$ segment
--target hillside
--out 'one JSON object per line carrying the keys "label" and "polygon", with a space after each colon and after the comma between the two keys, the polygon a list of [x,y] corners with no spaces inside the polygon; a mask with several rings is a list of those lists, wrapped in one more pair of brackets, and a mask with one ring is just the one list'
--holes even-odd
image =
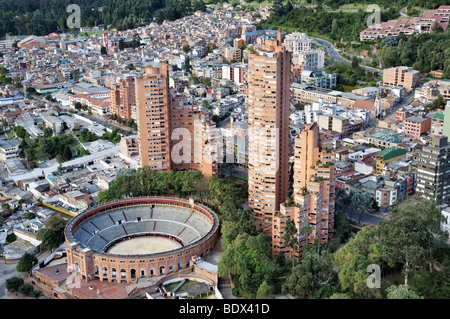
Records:
{"label": "hillside", "polygon": [[67,32],[66,18],[72,13],[65,10],[69,4],[76,4],[80,6],[81,14],[81,26],[109,25],[120,30],[134,28],[140,25],[151,22],[152,18],[173,20],[198,10],[205,10],[205,6],[202,0],[106,0],[0,0],[0,39],[8,33],[12,35],[44,35],[54,32]]}

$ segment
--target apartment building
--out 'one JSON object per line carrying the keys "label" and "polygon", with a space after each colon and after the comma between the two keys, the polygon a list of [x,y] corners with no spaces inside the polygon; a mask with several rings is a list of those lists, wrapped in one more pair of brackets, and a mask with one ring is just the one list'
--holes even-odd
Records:
{"label": "apartment building", "polygon": [[[301,258],[304,245],[311,243],[317,238],[321,244],[327,244],[334,232],[335,169],[334,160],[334,155],[330,147],[326,147],[323,143],[331,138],[324,133],[320,133],[317,122],[307,126],[296,136],[294,144],[293,187],[293,194],[291,199],[280,205],[280,211],[274,215],[272,231],[273,257],[282,252],[288,258]],[[293,220],[297,230],[298,250],[294,251],[290,248],[285,246],[283,236],[288,218]],[[302,229],[306,226],[311,226],[311,232],[302,234]]]}
{"label": "apartment building", "polygon": [[427,33],[432,32],[432,28],[435,23],[437,23],[445,30],[447,29],[450,16],[450,6],[441,6],[435,10],[427,10],[423,12],[421,17],[412,17],[406,18],[402,17],[396,20],[391,20],[373,25],[360,32],[360,41],[369,40],[375,40],[389,36],[397,36],[401,34],[410,35],[418,33]]}
{"label": "apartment building", "polygon": [[136,92],[137,114],[139,161],[141,166],[148,166],[153,170],[161,171],[174,170],[200,170],[206,178],[218,174],[220,158],[220,137],[212,119],[212,115],[208,112],[200,110],[196,103],[193,103],[187,95],[178,93],[174,89],[169,91],[169,73],[167,63],[161,62],[159,67],[147,67],[145,75],[136,79]]}
{"label": "apartment building", "polygon": [[410,67],[402,66],[397,67],[393,67],[383,70],[383,85],[390,86],[399,86],[405,88],[406,90],[410,90],[418,86],[420,81],[420,71],[414,70]]}
{"label": "apartment building", "polygon": [[438,137],[433,137],[429,145],[423,147],[421,152],[419,153],[417,167],[417,180],[416,193],[423,198],[427,200],[433,201],[438,205],[446,203],[448,204],[450,200],[450,145],[447,136],[436,136]]}
{"label": "apartment building", "polygon": [[139,150],[138,139],[137,135],[131,135],[127,136],[122,136],[119,145],[120,149],[120,153],[128,157],[133,157],[138,155],[139,154]]}
{"label": "apartment building", "polygon": [[61,134],[64,127],[64,122],[58,117],[51,115],[53,114],[45,113],[47,114],[42,114],[42,116],[41,117],[46,127],[52,128],[54,136],[55,135]]}
{"label": "apartment building", "polygon": [[415,139],[420,139],[421,135],[429,131],[431,127],[432,120],[431,118],[427,118],[416,116],[410,116],[405,119],[403,127],[404,133],[404,135],[409,136]]}
{"label": "apartment building", "polygon": [[233,60],[240,61],[242,58],[242,53],[241,49],[233,47],[229,45],[226,45],[224,49],[224,57],[229,60]]}
{"label": "apartment building", "polygon": [[[363,96],[347,92],[343,92],[329,89],[318,88],[312,87],[308,85],[296,83],[292,83],[291,88],[291,96],[293,104],[301,103],[304,104],[308,104],[322,100],[324,103],[328,103],[342,105],[343,107],[348,109],[353,108],[366,108],[371,111],[374,107],[374,103],[373,98]],[[368,105],[363,105],[365,103]]]}
{"label": "apartment building", "polygon": [[20,146],[21,142],[19,140],[15,139],[8,139],[4,140],[0,140],[0,161],[4,163],[8,160],[13,159],[19,157],[20,150]]}
{"label": "apartment building", "polygon": [[310,38],[304,33],[297,32],[293,32],[293,33],[288,34],[285,36],[283,44],[286,48],[286,50],[294,53],[297,52],[303,52],[310,51],[312,47],[312,42]]}
{"label": "apartment building", "polygon": [[133,77],[129,76],[124,79],[120,79],[119,84],[114,85],[114,86],[110,91],[111,100],[110,101],[110,113],[116,115],[124,120],[128,120],[132,118],[132,108],[136,103],[135,81]]}
{"label": "apartment building", "polygon": [[444,125],[442,133],[443,136],[446,136],[450,138],[450,100],[448,100],[446,104],[444,115]]}
{"label": "apartment building", "polygon": [[444,125],[444,121],[445,115],[442,113],[436,113],[433,117],[431,123],[431,128],[430,130],[431,136],[439,136],[443,135]]}
{"label": "apartment building", "polygon": [[321,50],[308,50],[310,51],[302,52],[297,52],[293,54],[292,62],[296,65],[302,65],[307,66],[309,70],[316,71],[321,70],[324,68],[325,58],[325,52]]}
{"label": "apartment building", "polygon": [[322,88],[329,89],[336,87],[337,83],[337,73],[317,72],[306,70],[304,70],[301,74],[299,81],[299,83],[300,83],[313,86],[318,88]]}
{"label": "apartment building", "polygon": [[249,143],[249,166],[248,170],[249,182],[249,205],[257,219],[270,225],[274,214],[280,208],[280,204],[286,200],[288,188],[288,168],[289,140],[290,86],[291,54],[282,44],[282,30],[278,29],[275,38],[266,37],[262,39],[261,49],[249,54],[248,70],[248,95],[247,99],[248,111]]}
{"label": "apartment building", "polygon": [[376,189],[375,198],[376,201],[382,213],[387,213],[389,208],[390,207],[395,205],[397,201],[398,198],[397,189],[391,186],[388,186],[384,185],[386,186]]}
{"label": "apartment building", "polygon": [[139,158],[141,166],[149,166],[152,170],[162,171],[171,170],[170,146],[171,118],[171,101],[169,93],[169,71],[167,63],[161,62],[159,67],[146,67],[144,75],[135,79],[136,83],[136,94],[138,138],[139,148]]}

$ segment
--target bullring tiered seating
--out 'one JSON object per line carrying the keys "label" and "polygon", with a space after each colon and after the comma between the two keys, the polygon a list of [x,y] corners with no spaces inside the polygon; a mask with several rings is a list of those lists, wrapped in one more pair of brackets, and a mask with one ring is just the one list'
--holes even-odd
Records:
{"label": "bullring tiered seating", "polygon": [[108,214],[101,214],[101,215],[94,217],[91,221],[96,224],[95,225],[101,229],[105,229],[106,228],[114,225],[114,224]]}
{"label": "bullring tiered seating", "polygon": [[179,237],[182,239],[185,244],[186,245],[190,244],[195,240],[201,239],[197,232],[192,229],[187,227],[181,234]]}
{"label": "bullring tiered seating", "polygon": [[144,234],[157,233],[171,235],[179,238],[187,245],[191,244],[205,235],[211,230],[213,225],[209,219],[188,208],[161,205],[152,207],[151,205],[139,205],[141,206],[124,207],[94,216],[80,224],[73,234],[80,244],[84,245],[94,250],[102,251],[107,245],[122,237]]}
{"label": "bullring tiered seating", "polygon": [[80,244],[85,245],[90,240],[93,235],[87,232],[80,227],[75,231],[74,235],[77,239]]}

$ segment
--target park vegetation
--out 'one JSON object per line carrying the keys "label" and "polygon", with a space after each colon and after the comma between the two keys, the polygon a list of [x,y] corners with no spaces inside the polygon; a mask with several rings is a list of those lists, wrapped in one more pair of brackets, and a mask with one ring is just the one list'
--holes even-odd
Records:
{"label": "park vegetation", "polygon": [[71,146],[77,145],[75,139],[69,135],[52,136],[53,133],[51,129],[44,129],[44,136],[40,136],[34,139],[31,138],[28,132],[21,126],[15,126],[13,129],[15,135],[21,142],[20,146],[21,154],[27,161],[30,168],[34,168],[37,167],[37,161],[40,161],[57,158],[59,162],[66,161],[72,158]]}
{"label": "park vegetation", "polygon": [[450,28],[445,31],[439,31],[432,33],[424,33],[410,36],[400,35],[396,37],[387,37],[380,42],[380,57],[385,68],[400,66],[410,66],[414,69],[423,73],[427,73],[434,70],[443,70],[445,79],[450,77]]}

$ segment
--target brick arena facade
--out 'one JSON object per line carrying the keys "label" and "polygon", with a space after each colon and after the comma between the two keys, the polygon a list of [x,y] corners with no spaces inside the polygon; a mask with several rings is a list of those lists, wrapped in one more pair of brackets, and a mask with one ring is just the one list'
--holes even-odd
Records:
{"label": "brick arena facade", "polygon": [[[80,279],[86,282],[96,279],[102,281],[126,283],[133,283],[142,278],[156,277],[170,274],[189,267],[190,260],[194,257],[203,257],[209,254],[215,245],[219,232],[219,220],[216,214],[210,209],[202,205],[196,204],[191,201],[175,198],[153,197],[134,198],[106,203],[90,209],[72,219],[68,224],[65,230],[68,272],[75,272]],[[172,250],[150,254],[128,255],[108,254],[108,250],[113,244],[140,236],[154,236],[168,238],[177,242],[182,247]]]}

